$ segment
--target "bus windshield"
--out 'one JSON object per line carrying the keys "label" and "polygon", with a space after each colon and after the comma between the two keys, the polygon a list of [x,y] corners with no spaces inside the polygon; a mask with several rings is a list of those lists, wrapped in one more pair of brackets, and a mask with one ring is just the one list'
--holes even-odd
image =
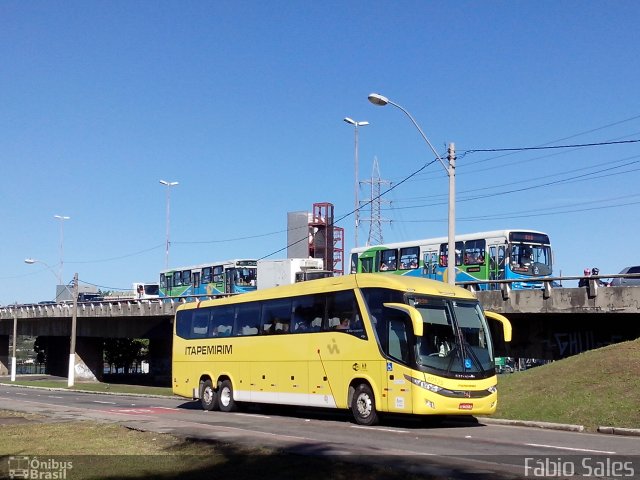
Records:
{"label": "bus windshield", "polygon": [[551,247],[548,245],[539,245],[516,243],[512,243],[510,249],[511,269],[515,272],[525,275],[535,276],[550,275],[552,272]]}
{"label": "bus windshield", "polygon": [[426,297],[416,297],[413,305],[420,313],[423,319],[424,328],[423,335],[415,339],[416,361],[418,368],[429,371],[433,370],[444,376],[465,377],[494,370],[493,351],[487,324],[484,316],[478,303],[470,301],[455,301]]}

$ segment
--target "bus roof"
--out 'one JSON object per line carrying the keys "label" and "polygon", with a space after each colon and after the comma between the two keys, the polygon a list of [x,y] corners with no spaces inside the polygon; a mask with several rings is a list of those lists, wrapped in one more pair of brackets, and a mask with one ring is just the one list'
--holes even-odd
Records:
{"label": "bus roof", "polygon": [[245,293],[229,297],[207,300],[200,302],[190,302],[179,306],[178,310],[218,305],[242,303],[268,299],[283,298],[294,296],[352,289],[357,288],[386,288],[408,292],[416,291],[425,294],[463,299],[476,299],[475,295],[466,289],[438,281],[417,277],[393,275],[385,275],[366,273],[360,273],[312,280]]}
{"label": "bus roof", "polygon": [[[376,245],[372,245],[364,247],[359,247],[351,249],[351,253],[359,253],[378,248],[401,248],[419,245],[448,243],[448,236],[444,236],[442,237],[438,237],[399,242],[387,243]],[[491,238],[508,237],[509,233],[514,232],[528,232],[537,234],[546,235],[546,233],[529,229],[505,229],[503,230],[499,230],[480,232],[465,234],[456,234],[455,237],[456,241],[464,241],[482,238]]]}

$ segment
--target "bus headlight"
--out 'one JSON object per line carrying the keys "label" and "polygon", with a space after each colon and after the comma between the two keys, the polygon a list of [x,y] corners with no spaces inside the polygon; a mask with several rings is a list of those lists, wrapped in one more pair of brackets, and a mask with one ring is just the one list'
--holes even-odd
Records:
{"label": "bus headlight", "polygon": [[487,389],[488,392],[492,394],[495,393],[497,393],[497,385],[495,385],[488,388]]}
{"label": "bus headlight", "polygon": [[405,375],[405,378],[415,385],[419,387],[435,393],[441,392],[442,388],[442,387],[426,382],[417,378]]}

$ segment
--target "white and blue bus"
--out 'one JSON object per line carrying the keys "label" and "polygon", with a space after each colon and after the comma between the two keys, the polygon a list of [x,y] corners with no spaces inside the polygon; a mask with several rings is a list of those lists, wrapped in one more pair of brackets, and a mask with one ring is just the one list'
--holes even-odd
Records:
{"label": "white and blue bus", "polygon": [[160,272],[160,297],[189,297],[195,299],[201,296],[211,296],[244,293],[256,290],[257,278],[257,259],[237,259],[176,268],[167,269]]}
{"label": "white and blue bus", "polygon": [[[526,282],[528,278],[551,277],[553,269],[552,250],[548,234],[532,230],[498,230],[456,236],[455,250],[456,256],[456,282],[488,280],[523,280],[511,283],[513,289],[541,288],[541,282]],[[433,238],[355,248],[351,250],[351,273],[372,273],[376,272],[423,277],[447,282],[448,237]],[[496,284],[480,284],[477,289],[486,289],[499,288]]]}

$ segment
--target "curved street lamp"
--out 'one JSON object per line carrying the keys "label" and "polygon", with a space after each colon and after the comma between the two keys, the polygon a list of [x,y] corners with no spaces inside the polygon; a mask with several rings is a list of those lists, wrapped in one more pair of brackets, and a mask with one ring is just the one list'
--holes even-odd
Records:
{"label": "curved street lamp", "polygon": [[355,166],[355,188],[354,186],[355,194],[355,242],[354,247],[358,247],[358,237],[359,215],[359,194],[358,151],[358,127],[363,126],[369,125],[369,121],[356,121],[346,116],[344,119],[345,122],[354,126],[355,134],[355,158],[354,162]]}
{"label": "curved street lamp", "polygon": [[376,93],[372,93],[367,97],[371,103],[378,106],[385,106],[388,104],[392,105],[399,109],[407,115],[444,168],[449,178],[449,182],[448,243],[447,270],[447,279],[449,284],[455,285],[455,158],[453,154],[454,145],[450,143],[449,150],[450,153],[448,166],[439,155],[411,114],[403,107],[384,96]]}
{"label": "curved street lamp", "polygon": [[44,262],[43,261],[32,258],[25,258],[23,262],[30,265],[38,263],[44,265],[56,278],[59,285],[61,284],[61,280],[58,273],[55,272],[51,266]]}

